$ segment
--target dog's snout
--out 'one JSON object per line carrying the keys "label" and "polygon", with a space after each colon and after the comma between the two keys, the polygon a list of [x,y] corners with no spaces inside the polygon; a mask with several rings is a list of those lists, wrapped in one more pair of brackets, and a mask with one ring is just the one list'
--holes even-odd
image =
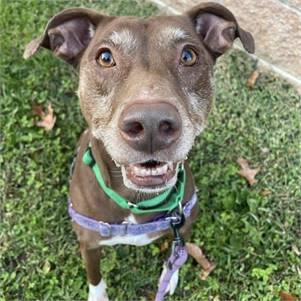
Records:
{"label": "dog's snout", "polygon": [[175,142],[180,137],[182,124],[180,116],[176,108],[171,104],[164,102],[158,103],[135,103],[125,108],[120,117],[119,122],[119,130],[126,143],[136,150],[150,153],[167,148]]}

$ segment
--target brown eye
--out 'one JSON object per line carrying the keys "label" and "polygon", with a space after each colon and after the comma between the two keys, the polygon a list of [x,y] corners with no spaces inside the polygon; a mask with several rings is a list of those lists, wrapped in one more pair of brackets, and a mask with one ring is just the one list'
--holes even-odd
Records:
{"label": "brown eye", "polygon": [[112,54],[110,50],[108,49],[103,49],[99,54],[96,60],[97,60],[98,64],[102,66],[107,68],[112,67],[116,65]]}
{"label": "brown eye", "polygon": [[197,60],[197,55],[194,50],[193,50],[190,48],[184,48],[181,55],[181,61],[180,59],[181,64],[185,65],[186,66],[191,66],[195,64]]}

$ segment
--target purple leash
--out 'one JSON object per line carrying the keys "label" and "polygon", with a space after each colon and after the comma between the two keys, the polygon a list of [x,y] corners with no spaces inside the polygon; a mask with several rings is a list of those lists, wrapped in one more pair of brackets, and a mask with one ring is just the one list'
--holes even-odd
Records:
{"label": "purple leash", "polygon": [[165,264],[166,270],[164,268],[160,278],[158,291],[156,295],[155,301],[163,301],[164,297],[167,292],[166,291],[171,279],[174,274],[186,261],[188,256],[184,240],[181,235],[180,232],[181,227],[185,224],[185,215],[183,210],[181,206],[179,206],[178,211],[174,213],[171,219],[170,225],[173,231],[174,236],[172,246],[172,251],[170,256],[168,260]]}
{"label": "purple leash", "polygon": [[187,251],[185,245],[181,243],[177,245],[174,241],[173,243],[172,252],[168,260],[165,264],[166,266],[166,270],[163,270],[162,274],[160,278],[158,290],[156,296],[155,301],[160,301],[164,300],[164,297],[167,292],[166,291],[171,279],[173,275],[186,261],[188,256]]}

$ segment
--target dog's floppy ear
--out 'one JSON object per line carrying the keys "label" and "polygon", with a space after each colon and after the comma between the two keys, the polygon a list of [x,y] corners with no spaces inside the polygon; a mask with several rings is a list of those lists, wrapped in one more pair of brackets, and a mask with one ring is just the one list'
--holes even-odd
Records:
{"label": "dog's floppy ear", "polygon": [[198,34],[207,48],[212,54],[214,58],[216,58],[224,53],[232,46],[233,42],[236,38],[240,39],[244,48],[250,53],[254,53],[255,49],[254,39],[250,33],[242,29],[238,24],[233,14],[226,8],[220,4],[208,2],[209,3],[201,3],[185,13],[192,21]]}
{"label": "dog's floppy ear", "polygon": [[34,55],[41,46],[52,51],[54,55],[64,60],[73,65],[76,65],[79,57],[92,39],[95,29],[101,20],[109,17],[101,14],[91,9],[79,8],[71,8],[62,11],[49,20],[43,34],[39,37],[33,40],[26,46],[23,56],[26,60],[27,59]]}

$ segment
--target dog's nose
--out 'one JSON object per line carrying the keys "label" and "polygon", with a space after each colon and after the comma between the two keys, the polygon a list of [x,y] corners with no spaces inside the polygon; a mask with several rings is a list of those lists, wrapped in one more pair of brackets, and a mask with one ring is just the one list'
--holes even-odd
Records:
{"label": "dog's nose", "polygon": [[180,116],[176,108],[171,104],[164,102],[159,103],[145,104],[139,103],[135,103],[124,109],[120,117],[119,124],[119,129],[122,136],[126,143],[136,150],[150,153],[167,148],[179,138],[181,133],[181,125],[182,127]]}

